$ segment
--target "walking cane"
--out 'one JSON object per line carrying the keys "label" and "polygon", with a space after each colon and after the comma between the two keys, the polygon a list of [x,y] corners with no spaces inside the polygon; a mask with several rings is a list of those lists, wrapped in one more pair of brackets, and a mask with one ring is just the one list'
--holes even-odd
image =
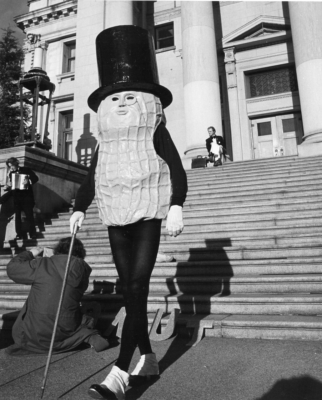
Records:
{"label": "walking cane", "polygon": [[48,372],[52,354],[54,342],[59,318],[63,299],[69,270],[70,264],[73,248],[74,242],[78,228],[78,224],[76,220],[74,227],[70,245],[68,256],[63,283],[57,311],[53,330],[50,346],[48,355],[46,365],[44,376],[41,389],[41,400],[43,397],[44,391],[45,389]]}

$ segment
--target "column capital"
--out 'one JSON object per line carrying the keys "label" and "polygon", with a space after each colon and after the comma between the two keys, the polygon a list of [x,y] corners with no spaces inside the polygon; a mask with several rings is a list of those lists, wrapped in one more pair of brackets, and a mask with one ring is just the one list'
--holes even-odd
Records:
{"label": "column capital", "polygon": [[30,53],[31,52],[34,51],[37,46],[38,48],[41,41],[41,34],[36,34],[29,32],[28,32],[26,36],[26,47]]}
{"label": "column capital", "polygon": [[48,49],[49,43],[46,41],[42,41],[44,42],[40,42],[38,46],[36,46],[46,51]]}

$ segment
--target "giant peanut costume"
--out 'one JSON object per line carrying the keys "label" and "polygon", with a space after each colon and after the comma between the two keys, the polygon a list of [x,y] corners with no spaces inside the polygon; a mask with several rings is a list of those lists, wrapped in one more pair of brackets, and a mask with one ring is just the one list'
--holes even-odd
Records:
{"label": "giant peanut costume", "polygon": [[[163,122],[163,109],[172,102],[171,92],[159,84],[155,54],[151,35],[144,29],[133,26],[119,26],[103,30],[96,39],[98,66],[101,85],[88,99],[88,104],[98,114],[99,144],[94,156],[87,176],[77,193],[73,215],[70,221],[72,230],[76,222],[81,227],[87,209],[96,195],[100,219],[108,228],[110,244],[122,288],[126,312],[122,335],[120,353],[117,361],[103,383],[91,385],[88,395],[100,399],[125,399],[125,390],[128,385],[134,386],[159,375],[158,363],[152,350],[148,335],[147,304],[150,279],[159,247],[162,219],[167,218],[166,227],[170,236],[178,236],[183,229],[182,210],[187,190],[187,180],[179,155]],[[135,348],[139,347],[141,357],[131,376],[127,373]]]}

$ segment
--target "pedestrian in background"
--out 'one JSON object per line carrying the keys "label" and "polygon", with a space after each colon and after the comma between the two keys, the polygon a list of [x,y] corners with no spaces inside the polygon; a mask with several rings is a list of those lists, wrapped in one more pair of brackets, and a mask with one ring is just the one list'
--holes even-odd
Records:
{"label": "pedestrian in background", "polygon": [[[35,204],[33,190],[32,186],[39,180],[37,176],[29,167],[20,167],[18,158],[12,157],[6,161],[8,169],[8,176],[7,183],[4,188],[4,191],[10,192],[13,197],[15,214],[15,221],[16,239],[22,239],[23,236],[21,216],[22,210],[25,214],[28,225],[29,235],[31,239],[36,239],[36,230],[33,212],[33,209]],[[13,185],[13,174],[20,175],[24,180],[21,185],[22,189],[15,188]],[[6,201],[12,196],[5,196]]]}

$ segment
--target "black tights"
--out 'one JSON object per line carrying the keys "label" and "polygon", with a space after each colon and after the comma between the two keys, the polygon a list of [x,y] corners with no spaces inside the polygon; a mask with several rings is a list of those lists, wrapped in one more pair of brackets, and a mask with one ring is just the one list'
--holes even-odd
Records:
{"label": "black tights", "polygon": [[147,303],[147,299],[149,292],[149,285],[150,279],[157,255],[160,241],[161,223],[161,219],[153,219],[122,226],[112,226],[108,228],[109,236],[112,252],[122,288],[126,311],[126,316],[123,327],[121,340],[120,355],[115,365],[124,371],[128,370],[133,354],[137,346],[141,355],[148,354],[152,352],[151,346],[148,334]]}

